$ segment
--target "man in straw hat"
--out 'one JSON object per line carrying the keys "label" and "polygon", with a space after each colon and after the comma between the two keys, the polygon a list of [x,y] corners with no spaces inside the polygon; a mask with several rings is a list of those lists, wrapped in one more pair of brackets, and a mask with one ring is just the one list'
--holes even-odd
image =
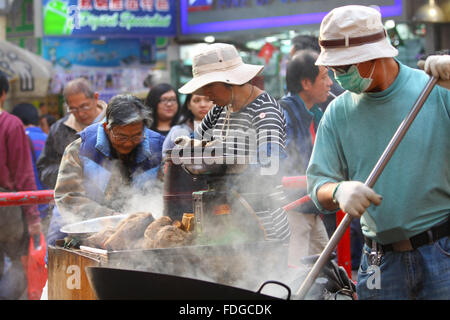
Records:
{"label": "man in straw hat", "polygon": [[448,219],[450,211],[450,161],[450,92],[444,88],[436,86],[373,188],[367,187],[364,183],[395,132],[429,79],[425,72],[407,67],[394,58],[398,51],[390,44],[383,27],[380,12],[370,7],[352,5],[336,8],[328,13],[323,20],[320,29],[320,39],[321,53],[316,62],[333,70],[337,80],[346,91],[329,105],[320,123],[312,156],[307,170],[308,192],[319,209],[325,213],[334,212],[340,208],[352,217],[360,219],[365,241],[357,283],[357,291],[359,299],[450,299],[450,243],[448,239],[450,224]]}
{"label": "man in straw hat", "polygon": [[[249,82],[262,71],[263,66],[244,63],[237,50],[233,45],[222,43],[215,43],[208,46],[193,57],[193,79],[180,88],[179,92],[185,94],[193,93],[209,97],[215,105],[203,119],[195,133],[195,137],[204,140],[213,140],[219,147],[215,147],[216,155],[220,153],[226,156],[244,155],[250,158],[256,156],[257,161],[244,175],[235,178],[233,185],[238,191],[240,187],[247,192],[255,191],[268,195],[259,203],[268,202],[268,207],[260,215],[269,214],[270,206],[275,206],[270,194],[278,194],[274,187],[280,181],[278,177],[280,158],[284,156],[285,141],[286,137],[285,128],[285,121],[282,109],[275,99],[266,92]],[[281,221],[274,230],[274,238],[286,240],[289,236],[289,229],[285,212],[282,217],[271,217],[271,221]],[[266,229],[269,239],[270,231]],[[181,138],[178,142],[185,143]]]}

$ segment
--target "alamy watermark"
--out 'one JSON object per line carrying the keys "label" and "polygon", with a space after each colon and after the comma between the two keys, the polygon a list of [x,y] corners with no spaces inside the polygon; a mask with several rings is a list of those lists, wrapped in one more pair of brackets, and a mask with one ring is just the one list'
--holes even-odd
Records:
{"label": "alamy watermark", "polygon": [[77,290],[81,289],[81,270],[79,266],[77,265],[69,265],[66,270],[66,274],[70,275],[67,277],[66,284],[67,289],[72,290],[77,289]]}
{"label": "alamy watermark", "polygon": [[223,164],[235,164],[258,165],[260,170],[260,175],[274,175],[278,173],[280,166],[281,145],[280,144],[282,140],[280,134],[277,130],[261,130],[257,132],[253,128],[246,131],[238,130],[229,130],[225,136],[221,136],[217,134],[217,130],[212,129],[203,133],[203,137],[214,137],[214,140],[208,143],[198,140],[187,145],[183,146],[176,146],[172,150],[171,155],[171,159],[174,164],[179,165],[206,164],[204,165]]}
{"label": "alamy watermark", "polygon": [[381,289],[381,271],[379,266],[375,265],[372,265],[368,266],[367,271],[368,273],[372,273],[368,278],[366,282],[366,285],[369,290],[377,289]]}

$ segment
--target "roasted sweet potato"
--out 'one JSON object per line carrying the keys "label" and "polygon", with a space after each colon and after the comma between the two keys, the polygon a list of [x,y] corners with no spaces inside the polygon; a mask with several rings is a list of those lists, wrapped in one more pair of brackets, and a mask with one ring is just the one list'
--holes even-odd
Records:
{"label": "roasted sweet potato", "polygon": [[153,240],[160,229],[165,226],[170,225],[173,223],[172,219],[167,216],[163,216],[157,219],[148,226],[145,231],[144,236],[146,239]]}
{"label": "roasted sweet potato", "polygon": [[153,244],[153,248],[165,248],[181,246],[189,244],[191,242],[192,238],[191,234],[186,232],[175,226],[171,225],[167,225],[160,229],[156,235]]}
{"label": "roasted sweet potato", "polygon": [[109,238],[111,236],[115,233],[116,229],[116,228],[109,226],[108,226],[101,231],[94,234],[82,241],[83,245],[96,248],[105,249],[104,244],[105,246],[105,243]]}
{"label": "roasted sweet potato", "polygon": [[109,237],[105,244],[105,249],[110,250],[123,250],[132,249],[136,247],[136,242],[140,239],[144,237],[144,233],[146,229],[154,220],[154,219],[151,213],[140,212],[140,213],[132,214],[120,223],[115,233]]}

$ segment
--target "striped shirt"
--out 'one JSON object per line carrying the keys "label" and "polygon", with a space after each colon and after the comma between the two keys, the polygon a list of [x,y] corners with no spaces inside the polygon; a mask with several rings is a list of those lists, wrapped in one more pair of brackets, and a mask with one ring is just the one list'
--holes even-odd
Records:
{"label": "striped shirt", "polygon": [[231,112],[228,107],[214,106],[205,117],[195,133],[195,137],[204,140],[217,140],[224,143],[224,155],[256,155],[256,153],[263,144],[270,143],[277,146],[284,151],[286,138],[286,124],[283,112],[277,101],[267,93],[263,92],[253,101],[245,107],[236,112]]}
{"label": "striped shirt", "polygon": [[[265,91],[249,104],[237,112],[232,112],[226,107],[214,106],[205,117],[195,132],[195,138],[203,140],[217,140],[223,144],[223,156],[244,155],[254,159],[259,159],[258,163],[264,164],[259,152],[269,149],[268,155],[279,157],[284,152],[286,139],[286,124],[283,111],[278,102],[267,93]],[[260,192],[262,197],[267,201],[267,205],[257,209],[255,213],[264,231],[266,240],[278,240],[289,241],[290,231],[286,212],[276,205],[284,199],[275,188],[275,184],[269,176],[259,178],[251,172],[241,178],[235,177],[234,188],[239,188],[238,185],[244,185],[244,189],[249,193],[250,184]],[[275,155],[275,147],[282,151]],[[255,203],[249,204],[254,207]],[[273,160],[271,156],[269,161]]]}

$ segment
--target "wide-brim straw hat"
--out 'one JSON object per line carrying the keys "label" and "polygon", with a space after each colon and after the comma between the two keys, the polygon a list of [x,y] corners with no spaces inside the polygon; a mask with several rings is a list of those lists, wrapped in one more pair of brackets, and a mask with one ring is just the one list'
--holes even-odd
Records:
{"label": "wide-brim straw hat", "polygon": [[324,18],[320,27],[319,45],[321,46],[321,52],[316,62],[316,65],[332,66],[338,66],[355,64],[380,58],[386,58],[398,56],[398,50],[392,46],[383,25],[380,12],[373,8],[365,6],[355,5],[350,5],[336,8],[329,12]]}
{"label": "wide-brim straw hat", "polygon": [[263,70],[264,66],[260,65],[245,64],[239,54],[237,50],[233,45],[222,43],[215,43],[208,46],[201,52],[194,56],[192,70],[193,74],[193,78],[178,90],[180,93],[185,94],[193,93],[205,85],[215,82],[221,82],[236,85],[241,85],[247,83],[256,76]]}

